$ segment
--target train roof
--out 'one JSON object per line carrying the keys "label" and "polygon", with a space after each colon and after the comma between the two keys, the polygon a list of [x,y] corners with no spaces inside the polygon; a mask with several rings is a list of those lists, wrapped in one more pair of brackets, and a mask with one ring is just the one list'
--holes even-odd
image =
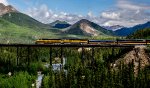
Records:
{"label": "train roof", "polygon": [[91,42],[112,42],[116,40],[114,40],[88,40]]}
{"label": "train roof", "polygon": [[41,39],[38,40],[62,40],[60,39],[50,39],[45,38]]}
{"label": "train roof", "polygon": [[117,41],[145,41],[147,39],[117,39]]}
{"label": "train roof", "polygon": [[38,40],[89,40],[87,39],[50,39],[45,38],[41,39]]}

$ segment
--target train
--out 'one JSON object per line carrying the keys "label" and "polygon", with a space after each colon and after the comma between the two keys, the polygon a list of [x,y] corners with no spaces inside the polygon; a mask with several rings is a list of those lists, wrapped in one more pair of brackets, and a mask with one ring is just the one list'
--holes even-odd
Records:
{"label": "train", "polygon": [[34,42],[37,44],[96,44],[107,45],[105,44],[110,45],[117,45],[115,44],[122,45],[145,45],[150,44],[150,39],[123,39],[109,40],[95,40],[81,39],[39,39]]}

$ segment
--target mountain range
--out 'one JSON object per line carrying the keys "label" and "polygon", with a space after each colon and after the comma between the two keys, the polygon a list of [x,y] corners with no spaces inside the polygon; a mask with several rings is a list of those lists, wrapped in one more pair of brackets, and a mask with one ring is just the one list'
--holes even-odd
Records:
{"label": "mountain range", "polygon": [[138,30],[145,28],[149,28],[150,26],[150,22],[148,22],[144,24],[138,25],[130,28],[126,28],[122,26],[117,25],[108,27],[100,26],[97,24],[86,19],[82,19],[77,22],[74,24],[70,24],[64,21],[61,21],[57,20],[51,23],[47,24],[42,23],[27,15],[18,11],[12,6],[8,5],[9,6],[5,6],[5,5],[0,3],[0,43],[6,43],[6,41],[8,41],[12,43],[28,43],[32,43],[36,40],[40,38],[58,38],[69,37],[82,38],[86,37],[87,38],[97,37],[101,36],[100,39],[103,36],[110,36],[110,37],[118,35],[121,36],[126,36]]}
{"label": "mountain range", "polygon": [[150,39],[150,28],[144,28],[146,29],[139,30],[128,36],[126,37],[129,39]]}
{"label": "mountain range", "polygon": [[0,43],[34,43],[35,40],[42,38],[69,38],[67,37],[76,38],[82,38],[86,37],[90,38],[93,36],[102,36],[111,35],[111,31],[105,29],[98,25],[94,23],[84,19],[72,25],[64,21],[62,21],[56,20],[56,21],[49,24],[45,24],[40,22],[29,16],[16,10],[14,7],[10,6],[6,6],[2,4],[0,4],[0,39]]}
{"label": "mountain range", "polygon": [[77,22],[71,26],[65,29],[63,32],[69,34],[80,35],[91,36],[106,35],[112,35],[113,33],[113,32],[102,27],[93,22],[90,21],[86,19],[83,19]]}
{"label": "mountain range", "polygon": [[108,30],[110,30],[115,31],[119,29],[124,28],[124,26],[116,25],[112,25],[114,26],[101,26],[104,28]]}
{"label": "mountain range", "polygon": [[115,32],[116,35],[121,36],[126,36],[130,35],[139,30],[146,29],[146,28],[150,28],[150,21],[143,24],[140,24],[129,28],[125,27],[117,30]]}
{"label": "mountain range", "polygon": [[57,20],[49,24],[51,26],[54,28],[60,28],[61,29],[66,28],[72,25],[68,23],[65,21],[61,21]]}

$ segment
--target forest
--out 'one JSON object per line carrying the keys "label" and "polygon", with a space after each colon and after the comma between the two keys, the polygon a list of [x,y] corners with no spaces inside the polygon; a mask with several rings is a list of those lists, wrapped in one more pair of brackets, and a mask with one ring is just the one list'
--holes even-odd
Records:
{"label": "forest", "polygon": [[[135,74],[134,70],[134,66],[133,62],[129,63],[130,64],[125,64],[121,61],[117,67],[110,65],[113,63],[118,59],[123,57],[125,53],[126,53],[132,50],[134,48],[124,47],[113,47],[109,48],[105,47],[100,47],[94,48],[94,52],[92,52],[91,48],[87,49],[88,48],[83,48],[84,52],[80,51],[78,47],[71,48],[65,47],[63,49],[63,57],[67,58],[65,59],[66,62],[64,66],[62,66],[60,70],[53,70],[53,66],[49,64],[49,68],[44,65],[50,63],[50,48],[44,47],[41,48],[37,47],[31,47],[30,49],[30,53],[28,56],[28,47],[18,47],[20,48],[12,47],[0,47],[0,87],[3,88],[35,88],[37,76],[37,72],[40,71],[44,74],[42,81],[42,88],[86,88],[84,87],[91,88],[149,88],[150,76],[149,71],[150,73],[150,69],[148,66],[143,69],[141,69],[139,65],[139,67],[138,74]],[[61,62],[62,57],[60,53],[60,47],[52,47],[52,52],[51,56],[52,60],[52,64],[56,64]],[[55,60],[56,57],[60,59]],[[16,52],[20,53],[18,54],[18,56]]]}

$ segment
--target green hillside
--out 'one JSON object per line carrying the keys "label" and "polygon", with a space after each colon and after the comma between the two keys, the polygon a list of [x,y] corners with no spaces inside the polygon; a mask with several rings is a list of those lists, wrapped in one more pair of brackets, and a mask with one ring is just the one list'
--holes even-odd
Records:
{"label": "green hillside", "polygon": [[30,43],[34,43],[35,41],[35,40],[43,38],[78,38],[83,39],[81,38],[90,39],[107,39],[112,37],[113,36],[102,35],[102,34],[96,37],[97,38],[90,36],[80,35],[65,33],[65,34],[60,31],[62,30],[57,30],[57,28],[52,28],[50,25],[44,24],[36,20],[29,16],[22,13],[16,12],[11,12],[6,14],[1,17],[0,18],[0,43]]}
{"label": "green hillside", "polygon": [[146,39],[150,38],[150,28],[144,28],[146,29],[139,30],[132,34],[127,37],[127,38],[134,39]]}
{"label": "green hillside", "polygon": [[52,28],[48,25],[42,23],[36,20],[29,16],[22,13],[16,12],[10,12],[12,13],[8,13],[2,16],[2,18],[15,24],[21,26],[25,26],[26,27],[39,29],[44,28],[48,29]]}
{"label": "green hillside", "polygon": [[[5,19],[0,18],[0,43],[34,43],[35,40],[41,38],[53,38],[55,37],[56,39],[56,34],[52,32],[45,29],[41,30],[42,31],[31,29],[33,28],[22,27],[24,26],[19,26],[15,24],[5,20]],[[58,34],[57,37],[59,37]]]}

